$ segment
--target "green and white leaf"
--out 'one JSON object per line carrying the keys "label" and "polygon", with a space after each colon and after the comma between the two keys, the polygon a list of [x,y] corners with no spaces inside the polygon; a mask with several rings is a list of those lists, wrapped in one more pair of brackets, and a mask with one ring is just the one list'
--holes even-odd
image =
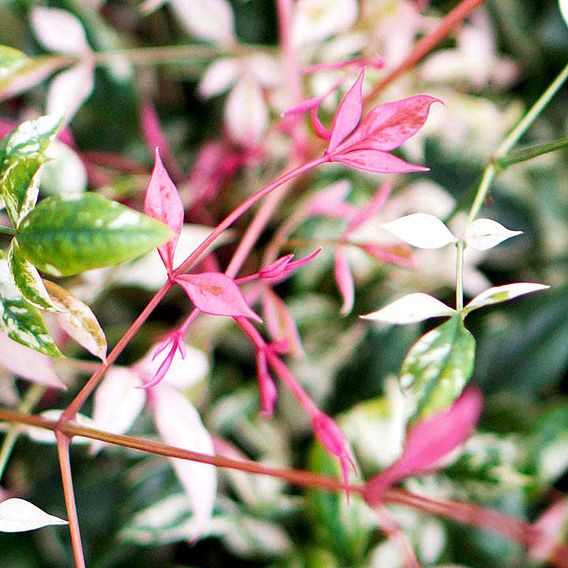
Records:
{"label": "green and white leaf", "polygon": [[0,174],[0,184],[1,192],[5,202],[7,212],[14,225],[18,226],[23,217],[32,210],[36,203],[39,190],[39,180],[42,167],[46,159],[45,152],[56,135],[61,125],[61,117],[56,115],[47,115],[34,120],[23,123],[5,137],[0,148],[1,163]]}
{"label": "green and white leaf", "polygon": [[377,311],[361,316],[362,318],[396,324],[404,324],[420,322],[433,317],[453,316],[456,311],[430,295],[422,293],[411,293],[397,300]]}
{"label": "green and white leaf", "polygon": [[409,244],[418,248],[429,249],[435,249],[440,248],[457,241],[456,238],[442,221],[433,215],[424,213],[414,213],[380,225],[384,229],[395,236]]}
{"label": "green and white leaf", "polygon": [[42,510],[28,501],[17,498],[10,498],[0,503],[0,532],[20,532],[33,530],[52,525],[65,525],[69,523],[64,520],[46,513]]}
{"label": "green and white leaf", "polygon": [[97,357],[104,361],[106,357],[107,347],[107,343],[105,335],[97,319],[89,307],[66,290],[54,283],[46,280],[44,283],[51,300],[56,309],[62,313],[58,314],[57,318],[62,328],[78,343],[88,351]]}
{"label": "green and white leaf", "polygon": [[25,257],[43,272],[56,276],[69,276],[91,269],[114,265],[137,257],[165,243],[171,236],[170,229],[158,221],[92,192],[78,195],[60,196],[52,196],[43,200],[24,218],[19,227],[17,239],[21,250]]}
{"label": "green and white leaf", "polygon": [[549,286],[537,283],[515,283],[491,288],[478,295],[465,306],[462,313],[466,315],[475,310],[486,306],[504,302],[515,298],[524,295],[549,288]]}
{"label": "green and white leaf", "polygon": [[0,81],[16,71],[28,62],[29,60],[26,54],[14,48],[0,44]]}
{"label": "green and white leaf", "polygon": [[450,320],[421,337],[410,350],[403,363],[400,374],[400,382],[411,404],[412,411],[410,422],[426,418],[449,407],[460,394],[472,375],[475,355],[475,339],[465,327],[460,316],[454,316]]}
{"label": "green and white leaf", "polygon": [[465,238],[467,245],[479,250],[487,250],[492,248],[504,241],[515,236],[522,234],[522,231],[510,230],[494,220],[488,219],[476,219],[466,230]]}
{"label": "green and white leaf", "polygon": [[61,354],[49,333],[38,310],[26,300],[14,282],[9,266],[4,254],[0,252],[0,328],[13,340],[25,346],[52,357],[61,357]]}
{"label": "green and white leaf", "polygon": [[52,301],[36,268],[21,254],[17,241],[13,239],[8,254],[8,260],[13,279],[16,285],[24,297],[35,306],[41,309],[52,311],[57,311],[57,309]]}

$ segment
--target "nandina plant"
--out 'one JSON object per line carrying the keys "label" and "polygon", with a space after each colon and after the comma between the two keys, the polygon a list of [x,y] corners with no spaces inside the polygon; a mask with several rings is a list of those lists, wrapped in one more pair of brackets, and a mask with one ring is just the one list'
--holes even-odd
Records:
{"label": "nandina plant", "polygon": [[[453,563],[568,566],[565,538],[568,510],[559,480],[567,465],[565,432],[568,416],[557,369],[564,368],[565,272],[552,252],[524,268],[522,250],[510,244],[532,229],[501,188],[534,174],[532,159],[566,147],[566,137],[554,138],[544,115],[568,76],[566,66],[530,107],[500,125],[489,87],[506,96],[522,71],[517,60],[499,54],[492,20],[482,0],[462,0],[446,15],[427,2],[403,0],[394,3],[314,0],[276,0],[279,42],[269,47],[254,27],[236,34],[256,6],[218,0],[147,2],[138,4],[66,2],[3,8],[30,40],[0,47],[0,96],[5,104],[0,151],[3,249],[0,253],[0,363],[3,367],[0,416],[5,433],[0,454],[0,532],[17,533],[54,525],[47,550],[27,553],[31,541],[6,539],[9,562],[113,566],[149,564],[204,565],[208,542],[223,562],[264,558],[268,565],[419,567]],[[170,109],[183,106],[152,85],[152,79],[179,88],[185,73],[196,74],[192,97],[223,97],[222,113],[187,112],[193,128],[210,133],[182,133],[195,151],[189,160]],[[474,189],[442,188],[443,171],[465,170],[465,157],[476,165]],[[59,464],[62,493],[42,490],[51,475],[33,458],[37,444]],[[552,200],[536,210],[550,240],[559,229]],[[499,304],[530,294],[512,320]],[[133,46],[149,36],[183,44],[122,47],[126,35]],[[90,526],[103,510],[110,528],[102,541]],[[483,112],[493,120],[484,131],[470,141],[470,131]],[[138,126],[133,130],[119,107],[135,111]],[[89,484],[101,492],[100,503],[88,504]],[[88,140],[99,128],[118,140]],[[541,393],[525,375],[548,381]],[[488,96],[485,106],[475,107],[473,92]],[[505,405],[495,375],[509,387]],[[158,73],[163,62],[173,75]],[[552,153],[543,167],[555,167]],[[531,146],[519,146],[530,133]],[[449,36],[451,48],[438,47]]]}

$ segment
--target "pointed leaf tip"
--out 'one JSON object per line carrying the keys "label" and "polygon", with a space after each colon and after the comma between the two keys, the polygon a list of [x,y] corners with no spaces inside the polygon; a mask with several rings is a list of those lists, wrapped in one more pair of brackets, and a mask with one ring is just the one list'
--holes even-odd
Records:
{"label": "pointed leaf tip", "polygon": [[333,152],[338,145],[353,131],[361,119],[362,107],[362,87],[364,76],[364,72],[362,69],[356,81],[343,98],[335,114],[331,130],[331,135],[328,148],[329,153]]}
{"label": "pointed leaf tip", "polygon": [[492,248],[504,241],[515,236],[522,234],[522,231],[508,229],[496,221],[489,219],[477,219],[466,229],[465,239],[468,245],[478,250],[487,250]]}
{"label": "pointed leaf tip", "polygon": [[463,313],[467,314],[482,307],[507,301],[520,296],[547,289],[550,287],[539,283],[515,283],[491,288],[481,293],[465,306]]}
{"label": "pointed leaf tip", "polygon": [[430,295],[422,293],[412,293],[397,300],[377,311],[361,316],[362,318],[396,324],[416,323],[434,317],[452,316],[456,311]]}
{"label": "pointed leaf tip", "polygon": [[42,510],[28,501],[17,498],[10,498],[0,503],[0,532],[20,532],[38,529],[50,525],[65,525],[69,523],[64,520],[46,513]]}

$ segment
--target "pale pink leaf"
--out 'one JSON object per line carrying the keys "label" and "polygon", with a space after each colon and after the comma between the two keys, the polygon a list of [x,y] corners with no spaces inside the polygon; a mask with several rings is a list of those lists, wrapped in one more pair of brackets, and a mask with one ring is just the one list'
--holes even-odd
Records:
{"label": "pale pink leaf", "polygon": [[335,114],[331,130],[331,135],[328,147],[328,150],[331,154],[336,148],[355,128],[360,121],[362,110],[362,87],[364,76],[364,71],[361,71],[356,81],[342,99]]}
{"label": "pale pink leaf", "polygon": [[47,96],[46,108],[48,114],[56,114],[63,115],[65,123],[69,123],[77,112],[92,93],[94,85],[94,67],[91,63],[85,62],[74,66],[58,74],[50,83]]}
{"label": "pale pink leaf", "polygon": [[[161,384],[153,392],[153,408],[156,426],[163,441],[169,445],[210,455],[214,455],[213,443],[210,435],[205,428],[195,408],[182,394],[165,384]],[[216,470],[213,466],[179,459],[172,458],[171,461],[177,476],[188,497],[193,513],[193,517],[188,538],[196,539],[208,530],[214,508],[217,482]]]}
{"label": "pale pink leaf", "polygon": [[184,216],[184,208],[178,191],[165,169],[161,160],[158,148],[155,149],[155,164],[148,185],[145,198],[144,210],[146,214],[163,222],[172,229],[174,236],[164,245],[157,249],[169,273],[173,270],[174,252],[183,226]]}
{"label": "pale pink leaf", "polygon": [[361,316],[361,318],[389,323],[399,324],[416,323],[434,317],[452,316],[456,311],[430,295],[422,293],[411,293],[397,300],[377,311]]}
{"label": "pale pink leaf", "polygon": [[28,501],[18,498],[11,498],[4,501],[0,502],[0,532],[20,532],[33,530],[52,525],[65,525],[69,523],[64,520],[46,513],[42,510]]}
{"label": "pale pink leaf", "polygon": [[227,276],[221,273],[210,272],[197,274],[186,274],[178,276],[176,281],[184,290],[196,307],[206,314],[234,317],[242,316],[261,321],[259,317],[249,307],[235,282]]}
{"label": "pale pink leaf", "polygon": [[355,207],[345,202],[345,200],[351,188],[351,183],[346,180],[341,180],[317,192],[317,194],[309,200],[306,209],[309,216],[321,215],[348,220],[355,215],[356,211]]}
{"label": "pale pink leaf", "polygon": [[529,553],[532,558],[539,562],[544,562],[549,559],[557,546],[562,540],[568,526],[568,498],[562,497],[545,510],[533,524],[532,527],[534,536],[529,549]]}
{"label": "pale pink leaf", "polygon": [[206,70],[198,86],[198,91],[201,97],[205,99],[219,95],[228,90],[238,79],[240,68],[238,61],[230,58],[222,58],[214,61]]}
{"label": "pale pink leaf", "polygon": [[397,173],[401,173],[424,172],[430,170],[427,167],[409,163],[398,157],[386,152],[372,149],[357,149],[343,153],[337,153],[332,156],[330,161],[339,162],[360,170],[372,173],[392,174]]}
{"label": "pale pink leaf", "polygon": [[228,47],[235,43],[234,17],[231,5],[225,0],[170,0],[170,5],[182,26],[191,34],[200,39],[213,42]]}
{"label": "pale pink leaf", "polygon": [[383,206],[391,193],[393,186],[393,182],[390,180],[380,186],[369,201],[363,206],[359,210],[350,221],[346,230],[347,233],[351,232],[364,224],[377,214]]}
{"label": "pale pink leaf", "polygon": [[337,149],[341,151],[347,151],[355,149],[366,149],[371,143],[373,149],[387,151],[397,148],[404,142],[419,131],[426,121],[431,105],[441,100],[427,95],[418,95],[397,101],[382,104],[376,107],[367,114],[353,134]]}
{"label": "pale pink leaf", "polygon": [[244,75],[239,80],[227,98],[225,109],[224,118],[228,133],[232,140],[245,147],[249,147],[258,145],[269,124],[268,110],[260,87],[257,82],[248,75]]}
{"label": "pale pink leaf", "polygon": [[[112,367],[107,373],[105,377],[95,392],[93,414],[93,420],[98,428],[118,434],[123,434],[128,431],[144,408],[146,397],[145,392],[139,388],[142,381],[138,373],[133,369],[122,367]],[[104,446],[104,442],[96,440],[91,443],[91,453],[95,454]]]}
{"label": "pale pink leaf", "polygon": [[261,404],[263,416],[266,418],[272,418],[274,411],[274,407],[277,399],[278,393],[275,383],[269,373],[265,351],[258,349],[256,358],[257,374],[261,399]]}
{"label": "pale pink leaf", "polygon": [[5,334],[0,331],[0,364],[13,374],[28,380],[50,387],[61,389],[66,389],[65,385],[60,381],[56,374],[52,360],[48,357],[22,345],[12,340]]}
{"label": "pale pink leaf", "polygon": [[435,469],[437,464],[440,460],[467,440],[474,430],[481,414],[483,403],[481,392],[474,388],[469,388],[457,399],[450,409],[417,423],[408,433],[402,456],[391,466],[370,480],[367,484],[365,491],[366,500],[372,506],[376,506],[381,502],[385,490],[405,477],[422,474]]}
{"label": "pale pink leaf", "polygon": [[381,262],[394,264],[406,268],[410,268],[414,267],[414,262],[412,250],[407,246],[402,244],[392,245],[378,245],[374,243],[357,243],[357,246],[368,254]]}
{"label": "pale pink leaf", "polygon": [[466,305],[463,312],[467,314],[474,310],[487,306],[511,300],[517,297],[539,291],[544,290],[549,288],[549,286],[537,283],[526,283],[514,283],[491,288],[483,292],[477,296]]}
{"label": "pale pink leaf", "polygon": [[[171,362],[163,381],[169,385],[181,389],[186,389],[196,384],[204,379],[207,375],[209,371],[209,361],[207,355],[201,350],[188,344],[183,343],[176,352]],[[155,346],[150,349],[146,356],[141,359],[136,365],[136,369],[144,383],[150,381],[155,375],[164,358],[160,353],[160,348],[164,343]],[[181,355],[185,352],[185,356]]]}
{"label": "pale pink leaf", "polygon": [[381,224],[381,227],[390,233],[409,244],[418,248],[429,249],[434,249],[441,248],[451,243],[455,243],[457,239],[442,221],[433,215],[422,213],[415,213],[400,218],[393,221]]}
{"label": "pale pink leaf", "polygon": [[478,219],[469,225],[466,231],[465,238],[467,245],[479,250],[487,250],[492,248],[504,241],[515,236],[522,234],[522,231],[510,230],[494,220],[488,219]]}
{"label": "pale pink leaf", "polygon": [[336,254],[334,268],[334,272],[336,283],[343,301],[341,312],[342,315],[348,315],[352,310],[354,302],[354,297],[355,293],[353,277],[343,247],[338,247]]}
{"label": "pale pink leaf", "polygon": [[90,51],[90,47],[87,41],[84,28],[81,22],[71,13],[61,9],[56,8],[34,7],[31,12],[31,23],[36,36],[44,48],[53,52],[72,55],[81,55]]}
{"label": "pale pink leaf", "polygon": [[303,352],[300,336],[294,319],[288,310],[285,304],[278,295],[273,292],[269,287],[264,291],[263,300],[263,315],[265,320],[268,333],[272,342],[279,343],[285,342],[287,348],[287,352],[295,356],[300,356]]}

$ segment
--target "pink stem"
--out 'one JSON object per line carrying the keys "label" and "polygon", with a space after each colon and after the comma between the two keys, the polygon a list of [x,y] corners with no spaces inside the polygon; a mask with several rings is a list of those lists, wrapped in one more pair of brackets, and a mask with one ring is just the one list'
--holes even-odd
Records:
{"label": "pink stem", "polygon": [[379,525],[381,529],[385,534],[397,547],[405,564],[406,568],[421,568],[413,548],[406,534],[403,532],[398,524],[392,516],[383,506],[374,510],[379,520]]}

